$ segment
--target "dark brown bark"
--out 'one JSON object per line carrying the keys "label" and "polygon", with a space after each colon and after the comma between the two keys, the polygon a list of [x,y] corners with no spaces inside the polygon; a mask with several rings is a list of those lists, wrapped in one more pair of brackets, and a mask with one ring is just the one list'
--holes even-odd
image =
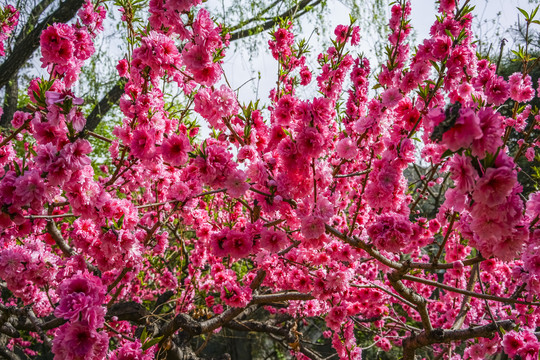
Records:
{"label": "dark brown bark", "polygon": [[110,89],[93,109],[87,119],[85,129],[90,131],[94,131],[99,124],[102,119],[111,108],[115,104],[119,101],[120,97],[123,95],[124,91],[125,80],[121,79]]}
{"label": "dark brown bark", "polygon": [[8,82],[5,91],[5,97],[3,107],[3,113],[0,119],[0,127],[4,128],[9,127],[14,114],[17,110],[18,94],[18,78],[16,74],[12,80]]}

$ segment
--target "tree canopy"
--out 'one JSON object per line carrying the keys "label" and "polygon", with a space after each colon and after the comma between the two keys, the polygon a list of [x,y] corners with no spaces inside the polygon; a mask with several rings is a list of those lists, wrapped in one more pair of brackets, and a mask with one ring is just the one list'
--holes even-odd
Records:
{"label": "tree canopy", "polygon": [[[330,46],[318,51],[316,67],[306,61],[311,43],[298,36],[295,20],[323,2],[315,0],[253,4],[256,16],[246,16],[240,1],[216,17],[197,0],[68,1],[30,4],[24,13],[9,4],[0,11],[0,56],[7,55],[0,66],[0,86],[5,88],[0,155],[0,355],[8,359],[233,359],[254,358],[341,359],[401,358],[411,360],[419,356],[432,359],[538,358],[540,346],[535,330],[540,319],[540,194],[536,180],[540,127],[534,78],[539,61],[531,49],[532,34],[539,23],[538,7],[529,12],[519,9],[524,19],[524,43],[512,52],[515,68],[477,53],[472,30],[473,10],[468,1],[441,0],[429,36],[413,49],[409,45],[411,2],[400,0],[391,5],[384,59],[375,65],[357,50],[363,34],[354,17],[328,33]],[[267,106],[260,101],[243,101],[229,83],[222,65],[232,42],[259,32],[268,32],[267,44],[278,73]],[[117,39],[126,50],[114,64],[115,79],[83,98],[79,85],[96,67],[97,41],[112,10],[121,16]],[[46,75],[25,80],[22,67],[40,66]],[[100,132],[101,118],[115,106],[116,122]],[[242,342],[228,347],[222,339],[247,332]],[[304,97],[300,91],[312,83],[318,92]],[[233,13],[238,25],[221,24]],[[40,59],[30,60],[38,48]]]}

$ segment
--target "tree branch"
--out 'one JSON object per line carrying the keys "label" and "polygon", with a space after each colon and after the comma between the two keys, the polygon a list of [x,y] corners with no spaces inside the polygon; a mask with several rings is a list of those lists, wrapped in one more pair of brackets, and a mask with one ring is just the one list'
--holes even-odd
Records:
{"label": "tree branch", "polygon": [[309,6],[314,7],[321,3],[323,0],[317,0],[312,2],[312,0],[302,0],[297,6],[289,8],[289,9],[275,17],[274,19],[266,21],[262,24],[246,29],[237,31],[231,34],[230,41],[238,40],[247,37],[257,34],[270,29],[278,23],[280,18],[282,19],[290,17],[296,18],[302,14],[297,13],[300,12]]}
{"label": "tree branch", "polygon": [[[69,245],[64,239],[62,235],[56,226],[54,220],[48,219],[46,227],[47,231],[51,236],[60,249],[65,255],[69,257],[77,255],[77,254]],[[91,264],[85,259],[86,267],[92,272],[96,274],[100,273],[99,269],[95,266]]]}
{"label": "tree branch", "polygon": [[490,300],[498,302],[513,304],[518,304],[540,306],[540,303],[536,302],[528,302],[526,301],[486,294],[477,293],[475,292],[457,288],[438,282],[409,275],[403,275],[402,278],[406,280],[417,282],[436,287],[452,292],[471,296],[477,298]]}
{"label": "tree branch", "polygon": [[507,331],[511,329],[515,326],[514,322],[510,320],[506,320],[477,327],[472,327],[461,330],[450,330],[436,329],[430,332],[424,331],[418,334],[405,339],[403,342],[404,353],[403,354],[403,360],[413,360],[415,351],[416,350],[425,346],[441,343],[449,343],[455,341],[461,341],[480,337],[491,338],[496,331],[500,327]]}

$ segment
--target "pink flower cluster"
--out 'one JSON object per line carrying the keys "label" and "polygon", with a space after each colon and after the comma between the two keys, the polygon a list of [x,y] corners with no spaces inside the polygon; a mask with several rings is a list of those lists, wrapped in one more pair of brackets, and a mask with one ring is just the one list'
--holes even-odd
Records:
{"label": "pink flower cluster", "polygon": [[53,344],[53,351],[55,358],[69,360],[73,359],[96,360],[104,359],[108,351],[108,344],[109,338],[106,332],[97,330],[103,327],[106,309],[102,305],[105,299],[106,288],[102,284],[100,279],[87,273],[75,275],[59,284],[58,291],[60,301],[54,312],[55,316],[70,320],[57,329]]}
{"label": "pink flower cluster", "polygon": [[40,39],[43,67],[49,67],[53,73],[61,77],[65,77],[65,84],[68,88],[75,82],[79,74],[84,61],[88,59],[95,51],[92,40],[93,34],[89,33],[88,28],[84,27],[59,23],[55,23],[42,32]]}
{"label": "pink flower cluster", "polygon": [[220,29],[214,26],[214,22],[211,19],[209,14],[205,9],[201,9],[192,25],[193,31],[193,36],[183,50],[183,63],[188,71],[193,75],[193,80],[202,85],[211,86],[219,80],[222,74],[221,67],[218,60],[224,55],[223,49],[224,43],[220,33]]}
{"label": "pink flower cluster", "polygon": [[540,343],[535,335],[532,331],[523,330],[518,332],[514,330],[505,334],[502,343],[504,351],[509,357],[513,358],[519,355],[520,358],[524,360],[528,360],[537,359],[540,348]]}
{"label": "pink flower cluster", "polygon": [[195,106],[194,110],[207,120],[211,126],[219,130],[225,130],[226,126],[222,119],[224,117],[229,118],[237,114],[239,110],[238,100],[234,92],[230,88],[225,85],[221,85],[219,89],[212,90],[208,88],[201,88],[195,96],[194,101]]}

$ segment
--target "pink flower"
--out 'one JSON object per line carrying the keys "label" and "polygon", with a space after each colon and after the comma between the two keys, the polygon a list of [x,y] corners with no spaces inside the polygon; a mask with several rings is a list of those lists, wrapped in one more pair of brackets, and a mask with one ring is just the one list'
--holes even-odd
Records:
{"label": "pink flower", "polygon": [[74,321],[79,318],[79,314],[88,321],[85,323],[94,329],[102,326],[105,313],[102,304],[104,302],[106,289],[102,284],[100,279],[92,275],[86,273],[76,275],[71,278],[64,280],[60,285],[58,289],[60,300],[59,304],[55,310],[55,316],[60,317]]}
{"label": "pink flower", "polygon": [[395,107],[403,97],[403,96],[397,88],[388,88],[382,95],[382,100],[381,102],[384,107],[390,108],[390,109]]}
{"label": "pink flower", "polygon": [[301,79],[300,84],[304,86],[308,85],[311,81],[312,75],[308,67],[304,66],[300,71],[300,75]]}
{"label": "pink flower", "polygon": [[[492,247],[493,255],[499,259],[506,261],[510,261],[516,258],[522,252],[525,242],[528,237],[528,230],[521,228],[516,229],[510,236],[506,236],[494,243]],[[486,253],[484,255],[488,256],[490,254]]]}
{"label": "pink flower", "polygon": [[459,150],[461,148],[467,148],[472,144],[473,140],[481,138],[483,135],[478,116],[475,113],[473,109],[461,109],[460,112],[459,117],[452,128],[444,133],[442,137],[442,143],[446,145],[450,150],[455,151]]}
{"label": "pink flower", "polygon": [[316,98],[312,100],[311,109],[311,113],[313,117],[314,124],[327,125],[331,121],[334,116],[335,112],[332,100],[325,98]]}
{"label": "pink flower", "polygon": [[231,89],[224,85],[223,84],[220,88],[214,91],[204,88],[199,90],[194,99],[195,106],[194,110],[207,120],[210,124],[212,126],[218,129],[225,129],[225,126],[221,120],[222,117],[229,117],[236,114],[239,110],[239,107],[235,93]]}
{"label": "pink flower", "polygon": [[322,135],[318,132],[316,128],[312,127],[307,127],[302,131],[300,132],[297,138],[297,144],[299,152],[305,157],[319,158],[318,157],[324,149],[324,139]]}
{"label": "pink flower", "polygon": [[296,98],[291,95],[284,95],[279,99],[276,107],[273,113],[277,124],[282,125],[288,125],[291,121],[293,119],[295,107],[298,102]]}
{"label": "pink flower", "polygon": [[467,352],[471,360],[484,360],[486,355],[486,349],[480,344],[475,344],[470,347],[466,349]]}
{"label": "pink flower", "polygon": [[45,64],[50,63],[65,65],[71,60],[74,55],[75,29],[70,25],[62,23],[55,23],[44,30],[41,34],[40,39],[42,56],[42,60]]}
{"label": "pink flower", "polygon": [[378,335],[374,337],[374,341],[376,341],[377,348],[378,347],[382,349],[382,350],[387,352],[391,350],[392,346],[392,345],[389,339],[385,337],[381,337]]}
{"label": "pink flower", "polygon": [[434,58],[438,61],[442,60],[448,56],[452,45],[452,41],[450,37],[446,36],[440,36],[432,40],[433,41],[432,54]]}
{"label": "pink flower", "polygon": [[442,12],[450,13],[454,11],[456,7],[456,0],[440,0],[440,2],[439,11]]}
{"label": "pink flower", "polygon": [[472,191],[475,185],[475,181],[478,177],[476,171],[473,167],[471,163],[470,158],[464,155],[455,154],[450,163],[451,178],[456,185],[456,189],[463,193],[466,193]]}
{"label": "pink flower", "polygon": [[397,214],[380,215],[372,226],[368,228],[367,233],[378,248],[384,250],[397,253],[401,252],[402,249],[407,246],[411,239],[413,232],[410,221],[405,216]]}
{"label": "pink flower", "polygon": [[525,77],[520,72],[516,72],[510,76],[508,82],[510,86],[510,97],[514,100],[518,102],[529,102],[533,98],[535,94],[535,90],[532,86],[531,76],[527,74]]}
{"label": "pink flower", "polygon": [[70,320],[74,321],[78,319],[81,312],[85,311],[92,306],[92,298],[83,293],[77,292],[62,297],[61,301],[58,306],[55,310],[55,316],[64,318]]}
{"label": "pink flower", "polygon": [[203,158],[201,155],[194,160],[194,164],[198,169],[203,182],[212,186],[221,186],[227,178],[227,175],[235,168],[235,163],[231,161],[232,155],[223,146],[215,144],[206,147],[206,154]]}
{"label": "pink flower", "polygon": [[150,159],[154,157],[156,151],[155,142],[155,129],[140,128],[133,131],[133,136],[130,147],[133,155],[140,158],[146,160]]}
{"label": "pink flower", "polygon": [[260,244],[262,248],[266,249],[271,252],[278,252],[285,247],[287,241],[287,237],[285,233],[281,231],[274,230],[270,230],[266,228],[264,228],[261,233],[261,237]]}
{"label": "pink flower", "polygon": [[530,194],[529,199],[527,202],[526,207],[526,211],[527,217],[528,215],[531,220],[533,220],[538,216],[540,216],[540,192],[535,192],[537,193]]}
{"label": "pink flower", "polygon": [[339,141],[336,147],[337,155],[342,158],[347,160],[351,160],[357,156],[358,152],[358,148],[355,143],[350,139],[352,138],[344,138]]}
{"label": "pink flower", "polygon": [[[16,111],[13,116],[12,125],[14,128],[18,128],[24,124],[27,120],[31,119],[31,114],[23,112],[24,111]],[[1,117],[1,113],[0,115]]]}
{"label": "pink flower", "polygon": [[133,342],[126,340],[122,340],[120,346],[113,352],[109,354],[111,360],[151,360],[153,357],[150,350],[145,355],[142,349],[142,345],[139,339],[137,339]]}
{"label": "pink flower", "polygon": [[507,100],[510,95],[510,87],[506,81],[500,76],[494,76],[486,83],[485,93],[487,97],[487,101],[497,106],[501,105]]}
{"label": "pink flower", "polygon": [[504,352],[511,358],[513,358],[517,355],[518,351],[523,347],[524,343],[522,336],[514,330],[506,333],[503,339],[502,344]]}
{"label": "pink flower", "polygon": [[497,150],[503,143],[501,138],[504,130],[502,126],[501,115],[497,113],[490,107],[481,109],[478,113],[482,135],[480,138],[473,140],[472,147],[472,152],[474,156],[478,156],[481,159],[485,158],[486,154],[495,154]]}
{"label": "pink flower", "polygon": [[105,360],[108,349],[108,343],[109,339],[106,332],[98,332],[83,322],[71,322],[63,325],[56,331],[52,350],[55,355],[55,359],[64,360]]}
{"label": "pink flower", "polygon": [[342,305],[342,306],[333,307],[328,313],[326,317],[326,322],[329,328],[333,330],[338,331],[343,323],[344,323],[345,319],[347,316],[347,309],[346,307]]}
{"label": "pink flower", "polygon": [[499,168],[488,168],[482,178],[477,183],[473,195],[473,200],[491,207],[498,205],[503,204],[512,191],[513,188],[517,181],[516,173],[508,167],[504,166]]}
{"label": "pink flower", "polygon": [[237,282],[233,280],[230,280],[223,284],[221,291],[221,298],[223,302],[227,305],[234,307],[244,307],[251,301],[252,295],[252,289],[248,286],[240,287]]}
{"label": "pink flower", "polygon": [[129,67],[128,63],[126,59],[120,59],[116,68],[120,77],[125,77],[127,78],[129,76],[128,71]]}
{"label": "pink flower", "polygon": [[226,249],[233,258],[239,259],[249,255],[253,247],[253,240],[248,233],[235,230],[230,230],[227,234],[227,240],[224,244],[228,245]]}
{"label": "pink flower", "polygon": [[303,218],[301,224],[301,233],[305,239],[317,239],[324,234],[325,230],[325,224],[323,220],[319,217],[314,216],[310,215]]}
{"label": "pink flower", "polygon": [[227,190],[227,193],[232,197],[239,198],[237,197],[243,196],[250,187],[249,183],[246,182],[247,176],[245,172],[240,170],[235,170],[231,173],[230,173],[225,182],[224,185]]}
{"label": "pink flower", "polygon": [[47,194],[46,186],[37,169],[25,172],[22,176],[18,177],[15,183],[15,189],[13,201],[15,203],[19,206],[26,206],[30,205],[35,208],[38,208],[46,198]]}
{"label": "pink flower", "polygon": [[218,232],[213,233],[210,238],[210,246],[214,255],[220,257],[225,257],[229,255],[229,240],[227,235],[230,230],[228,228],[222,230]]}
{"label": "pink flower", "polygon": [[164,160],[173,166],[180,166],[184,164],[188,159],[187,152],[191,151],[191,145],[188,138],[182,134],[181,135],[173,134],[163,141],[160,150]]}

